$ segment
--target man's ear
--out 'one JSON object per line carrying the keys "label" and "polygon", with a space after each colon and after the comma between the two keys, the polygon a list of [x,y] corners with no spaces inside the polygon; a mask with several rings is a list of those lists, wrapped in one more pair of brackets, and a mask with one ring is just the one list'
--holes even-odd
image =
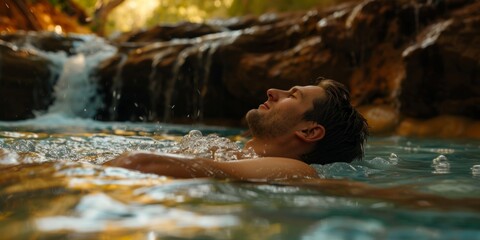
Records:
{"label": "man's ear", "polygon": [[317,141],[321,139],[325,136],[325,128],[321,125],[317,123],[313,122],[312,122],[305,127],[299,130],[295,131],[295,135],[301,139],[306,142],[313,142]]}

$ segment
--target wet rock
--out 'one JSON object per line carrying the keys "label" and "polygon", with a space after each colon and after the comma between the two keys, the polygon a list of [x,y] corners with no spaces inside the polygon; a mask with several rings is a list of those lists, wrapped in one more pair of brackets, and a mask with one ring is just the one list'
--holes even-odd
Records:
{"label": "wet rock", "polygon": [[367,120],[369,127],[370,133],[375,134],[389,134],[395,130],[399,122],[399,115],[398,110],[392,107],[393,106],[378,104],[380,105],[365,105],[358,108],[358,110]]}
{"label": "wet rock", "polygon": [[401,112],[408,116],[424,118],[444,114],[462,115],[474,118],[480,118],[480,80],[479,76],[480,70],[480,50],[477,46],[480,42],[480,18],[477,14],[480,10],[480,3],[478,2],[453,12],[451,18],[440,21],[428,27],[418,35],[416,43],[405,49],[403,55],[405,60],[406,76],[401,86],[402,93],[399,97],[401,104]]}
{"label": "wet rock", "polygon": [[193,38],[198,37],[209,34],[220,32],[222,30],[217,27],[204,24],[185,22],[181,22],[181,23],[169,25],[159,25],[147,30],[142,30],[137,32],[124,34],[116,39],[117,42],[150,42],[154,40],[157,41],[168,41],[174,39],[189,38]]}
{"label": "wet rock", "polygon": [[475,122],[468,118],[448,115],[444,115],[425,120],[410,118],[403,119],[396,130],[396,134],[403,136],[426,137],[455,138],[466,138],[464,137],[480,139],[479,122]]}
{"label": "wet rock", "polygon": [[53,83],[54,77],[49,68],[52,64],[49,60],[30,52],[18,49],[14,46],[3,41],[0,41],[0,104],[1,108],[0,115],[0,120],[17,120],[26,119],[34,117],[34,111],[46,110],[52,102]]}
{"label": "wet rock", "polygon": [[70,55],[74,54],[74,45],[79,42],[83,41],[80,37],[80,35],[76,36],[72,35],[62,35],[50,32],[32,32],[18,31],[11,34],[6,34],[0,35],[0,40],[7,42],[16,46],[26,46],[36,48],[36,49],[48,52],[64,52]]}

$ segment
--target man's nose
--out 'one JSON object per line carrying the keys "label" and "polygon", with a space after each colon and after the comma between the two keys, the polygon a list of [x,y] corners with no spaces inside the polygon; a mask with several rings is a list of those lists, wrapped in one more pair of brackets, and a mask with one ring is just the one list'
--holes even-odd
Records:
{"label": "man's nose", "polygon": [[278,89],[270,88],[272,89],[268,89],[267,92],[268,100],[277,101],[281,96],[283,91]]}

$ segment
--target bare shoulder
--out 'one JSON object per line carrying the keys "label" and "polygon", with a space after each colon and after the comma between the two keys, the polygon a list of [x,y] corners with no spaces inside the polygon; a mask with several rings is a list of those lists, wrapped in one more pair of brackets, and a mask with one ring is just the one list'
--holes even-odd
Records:
{"label": "bare shoulder", "polygon": [[220,162],[215,162],[214,164],[228,172],[233,176],[242,179],[254,179],[277,180],[300,178],[319,178],[316,170],[309,165],[301,161],[295,159],[278,157],[261,157],[263,158],[245,159],[236,161]]}

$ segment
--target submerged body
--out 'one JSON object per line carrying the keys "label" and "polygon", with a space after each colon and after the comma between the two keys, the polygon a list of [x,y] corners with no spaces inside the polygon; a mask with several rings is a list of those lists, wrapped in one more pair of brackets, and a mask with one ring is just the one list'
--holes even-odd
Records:
{"label": "submerged body", "polygon": [[247,159],[228,161],[223,162],[205,158],[188,157],[183,155],[173,154],[143,152],[125,153],[113,160],[106,163],[105,165],[110,166],[122,167],[137,170],[146,173],[152,173],[165,176],[170,176],[178,178],[194,178],[203,177],[224,178],[244,180],[260,181],[281,180],[303,178],[318,178],[317,172],[309,165],[295,159],[274,157],[265,157],[254,159]]}

